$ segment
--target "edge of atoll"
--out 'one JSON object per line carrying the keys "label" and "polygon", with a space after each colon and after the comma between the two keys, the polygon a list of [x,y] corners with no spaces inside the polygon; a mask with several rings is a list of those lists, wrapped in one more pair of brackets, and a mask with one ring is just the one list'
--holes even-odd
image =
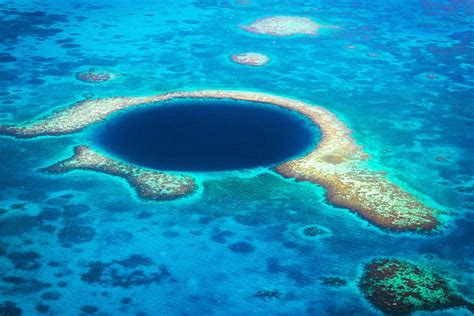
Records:
{"label": "edge of atoll", "polygon": [[88,170],[118,176],[128,181],[131,186],[135,188],[139,196],[145,199],[158,200],[169,200],[174,199],[188,195],[196,190],[196,184],[193,178],[186,176],[160,172],[135,166],[106,157],[96,152],[92,149],[84,145],[75,146],[73,156],[42,169],[42,171],[53,173],[62,173],[74,170]]}
{"label": "edge of atoll", "polygon": [[270,104],[299,112],[309,118],[320,129],[322,137],[320,143],[304,157],[289,161],[275,167],[275,171],[285,177],[321,185],[327,190],[327,197],[330,202],[338,206],[350,209],[377,226],[395,231],[419,231],[428,232],[436,230],[440,224],[437,216],[440,212],[424,204],[413,195],[390,181],[383,172],[370,170],[366,162],[369,156],[355,142],[348,127],[333,113],[320,106],[315,106],[301,101],[269,94],[255,92],[224,90],[198,90],[173,92],[144,97],[117,97],[83,101],[62,109],[51,115],[31,123],[17,126],[7,125],[0,126],[0,134],[24,138],[48,135],[62,135],[77,132],[89,125],[106,119],[110,114],[134,106],[176,99],[231,99]]}

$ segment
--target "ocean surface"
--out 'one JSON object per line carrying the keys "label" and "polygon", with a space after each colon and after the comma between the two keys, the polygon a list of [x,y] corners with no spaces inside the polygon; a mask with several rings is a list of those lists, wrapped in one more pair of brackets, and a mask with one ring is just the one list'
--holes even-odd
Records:
{"label": "ocean surface", "polygon": [[[473,69],[474,5],[472,1],[257,1],[208,0],[106,1],[0,0],[0,124],[18,124],[31,121],[85,99],[118,96],[143,96],[178,90],[211,89],[251,90],[283,96],[323,106],[333,112],[353,131],[353,137],[371,156],[371,165],[427,204],[451,213],[442,218],[442,229],[434,234],[396,233],[375,226],[354,213],[327,202],[323,187],[287,179],[264,167],[221,172],[201,172],[196,175],[200,190],[188,198],[161,202],[144,200],[121,178],[89,171],[75,171],[55,176],[38,170],[70,156],[74,146],[92,141],[94,126],[72,135],[26,139],[0,136],[0,304],[7,302],[28,315],[382,315],[361,293],[359,282],[364,264],[376,257],[402,258],[431,268],[443,275],[464,298],[474,301],[474,142]],[[319,36],[277,37],[247,33],[238,26],[272,15],[304,16],[339,29],[324,29]],[[261,67],[234,64],[229,55],[251,51],[267,54],[271,62]],[[100,84],[78,81],[75,74],[92,68],[124,75]],[[328,231],[322,236],[305,239],[300,230],[314,224]],[[466,309],[414,313],[418,315],[470,315]],[[343,286],[332,286],[323,281],[335,276],[346,281]],[[257,293],[277,290],[277,297],[263,297]]]}

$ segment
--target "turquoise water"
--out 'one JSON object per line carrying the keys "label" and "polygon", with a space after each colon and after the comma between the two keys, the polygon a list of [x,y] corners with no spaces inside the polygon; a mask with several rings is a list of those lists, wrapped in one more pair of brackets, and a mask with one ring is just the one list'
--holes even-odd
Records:
{"label": "turquoise water", "polygon": [[[148,95],[175,90],[226,89],[261,91],[322,105],[337,114],[353,131],[353,136],[372,156],[371,165],[389,172],[389,178],[430,204],[451,213],[442,217],[444,228],[434,235],[400,234],[382,230],[348,211],[327,202],[324,188],[283,178],[267,169],[203,174],[198,177],[200,190],[189,198],[168,202],[143,201],[121,178],[89,172],[76,171],[57,176],[42,173],[37,170],[70,156],[74,146],[90,140],[89,129],[73,135],[22,140],[0,137],[0,282],[1,302],[11,301],[26,314],[76,315],[94,311],[107,315],[276,315],[381,315],[364,297],[357,286],[364,264],[373,258],[387,256],[407,259],[432,268],[451,280],[456,289],[467,298],[474,301],[474,236],[473,91],[473,5],[470,1],[368,2],[328,1],[251,1],[250,5],[240,5],[231,1],[128,1],[22,1],[0,2],[0,123],[24,123],[86,98]],[[320,36],[271,37],[247,33],[237,27],[262,17],[285,14],[310,17],[323,24],[338,25],[339,29],[323,30]],[[253,67],[231,63],[229,55],[250,51],[265,53],[272,59],[267,66]],[[77,81],[74,74],[92,68],[123,74],[115,80],[94,84]],[[313,239],[300,237],[302,228],[316,223],[330,233]],[[348,285],[337,287],[326,286],[321,278],[335,276],[345,279]],[[277,298],[263,299],[255,295],[260,291],[277,289],[281,295]],[[466,310],[446,310],[435,315],[468,315]]]}

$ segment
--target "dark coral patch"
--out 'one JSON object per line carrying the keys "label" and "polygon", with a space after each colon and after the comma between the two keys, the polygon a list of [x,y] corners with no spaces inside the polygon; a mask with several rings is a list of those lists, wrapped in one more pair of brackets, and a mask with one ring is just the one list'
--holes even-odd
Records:
{"label": "dark coral patch", "polygon": [[27,251],[25,252],[12,252],[7,255],[7,257],[14,265],[16,269],[18,269],[30,271],[38,269],[41,265],[38,261],[41,257],[41,255],[35,252],[31,251]]}
{"label": "dark coral patch", "polygon": [[0,305],[0,315],[5,316],[18,316],[22,314],[22,310],[16,306],[16,304],[10,301],[6,301]]}
{"label": "dark coral patch", "polygon": [[[13,216],[0,220],[0,236],[8,236],[19,235],[30,231],[34,228],[41,225],[43,222],[43,220],[35,216]],[[21,225],[17,224],[21,222]]]}
{"label": "dark coral patch", "polygon": [[59,292],[55,291],[46,291],[48,292],[44,292],[41,296],[42,299],[44,300],[51,301],[55,301],[60,299],[61,295]]}
{"label": "dark coral patch", "polygon": [[46,81],[42,79],[36,78],[34,78],[27,81],[28,84],[37,85],[43,85]]}
{"label": "dark coral patch", "polygon": [[211,236],[211,240],[217,243],[226,243],[227,241],[227,237],[230,237],[234,235],[235,234],[230,231],[224,230],[219,230],[221,229],[218,228],[214,229],[213,233]]}
{"label": "dark coral patch", "polygon": [[46,207],[42,209],[38,216],[39,219],[49,221],[53,221],[59,218],[61,215],[62,214],[60,209],[51,207]]}
{"label": "dark coral patch", "polygon": [[[0,17],[0,30],[2,30],[2,36],[0,36],[0,42],[15,41],[20,37],[29,36],[33,36],[37,38],[42,39],[55,35],[63,31],[61,29],[53,27],[55,24],[69,21],[65,15],[50,14],[40,11],[25,11],[25,12],[14,10],[2,10]],[[9,18],[2,18],[6,16]]]}
{"label": "dark coral patch", "polygon": [[255,251],[255,247],[250,244],[246,242],[238,242],[231,244],[229,247],[229,249],[236,253],[245,254],[251,253]]}
{"label": "dark coral patch", "polygon": [[81,309],[81,311],[85,313],[86,314],[93,314],[97,312],[99,310],[97,306],[88,305],[84,305]]}
{"label": "dark coral patch", "polygon": [[14,203],[10,205],[10,209],[15,210],[25,210],[27,208],[27,204],[25,203]]}
{"label": "dark coral patch", "polygon": [[43,313],[41,314],[48,313],[50,310],[50,306],[48,305],[42,304],[40,304],[36,306],[36,311],[39,313]]}
{"label": "dark coral patch", "polygon": [[81,280],[90,284],[99,284],[103,286],[130,288],[131,287],[161,282],[162,280],[171,276],[166,266],[162,266],[156,267],[154,263],[148,258],[141,255],[134,255],[122,260],[114,260],[110,262],[93,262],[89,264],[87,272],[81,275]]}
{"label": "dark coral patch", "polygon": [[6,63],[13,62],[17,60],[17,58],[7,53],[0,53],[0,63]]}
{"label": "dark coral patch", "polygon": [[69,49],[73,48],[77,48],[81,47],[81,45],[72,43],[65,43],[67,44],[62,44],[61,47],[64,48]]}
{"label": "dark coral patch", "polygon": [[25,295],[35,293],[52,286],[52,284],[47,282],[40,281],[35,279],[27,279],[22,277],[14,276],[6,276],[2,278],[3,283],[4,282],[10,285],[2,289],[2,294],[7,295],[18,295],[16,294]]}
{"label": "dark coral patch", "polygon": [[175,231],[165,231],[164,233],[163,231],[163,236],[167,238],[176,238],[180,236],[179,232]]}
{"label": "dark coral patch", "polygon": [[90,226],[83,225],[76,223],[68,223],[59,231],[58,236],[58,240],[65,246],[72,244],[77,244],[90,242],[94,238],[95,232],[94,228]]}
{"label": "dark coral patch", "polygon": [[326,232],[326,231],[316,226],[312,226],[305,228],[303,231],[303,233],[307,236],[313,237],[316,236],[327,233]]}
{"label": "dark coral patch", "polygon": [[259,298],[264,300],[275,299],[279,299],[281,296],[281,294],[279,290],[278,289],[274,289],[272,290],[261,290],[255,293],[254,296],[254,297]]}
{"label": "dark coral patch", "polygon": [[344,279],[339,277],[322,277],[320,278],[322,285],[326,286],[335,287],[339,287],[346,286],[348,282]]}
{"label": "dark coral patch", "polygon": [[15,72],[7,71],[0,71],[0,82],[3,81],[12,81],[18,78],[17,74]]}
{"label": "dark coral patch", "polygon": [[268,258],[267,261],[267,271],[276,274],[281,273],[285,274],[288,278],[292,279],[298,286],[307,286],[313,283],[313,281],[311,277],[305,274],[303,269],[301,266],[293,265],[282,265],[279,260],[280,259],[274,258]]}

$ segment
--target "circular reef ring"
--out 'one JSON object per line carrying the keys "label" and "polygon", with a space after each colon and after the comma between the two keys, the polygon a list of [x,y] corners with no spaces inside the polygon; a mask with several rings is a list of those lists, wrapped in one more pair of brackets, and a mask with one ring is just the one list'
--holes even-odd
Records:
{"label": "circular reef ring", "polygon": [[[325,108],[297,100],[259,92],[223,90],[197,90],[172,92],[142,97],[115,97],[82,101],[58,111],[52,115],[24,125],[0,125],[0,134],[8,135],[20,138],[29,138],[48,135],[63,135],[77,132],[89,125],[103,120],[112,113],[134,106],[160,102],[177,99],[226,99],[265,103],[296,111],[304,115],[314,124],[318,126],[321,132],[321,142],[304,157],[282,163],[273,170],[285,177],[321,185],[327,190],[327,197],[330,202],[338,206],[347,208],[379,227],[397,231],[429,232],[439,228],[438,211],[424,204],[416,197],[390,181],[384,172],[371,170],[366,161],[369,157],[351,136],[351,131],[336,115]],[[191,194],[198,187],[192,176],[151,170],[112,159],[98,153],[86,145],[75,147],[75,155],[44,169],[49,172],[60,173],[76,169],[91,170],[123,177],[134,187],[142,198],[158,200],[177,198]]]}

